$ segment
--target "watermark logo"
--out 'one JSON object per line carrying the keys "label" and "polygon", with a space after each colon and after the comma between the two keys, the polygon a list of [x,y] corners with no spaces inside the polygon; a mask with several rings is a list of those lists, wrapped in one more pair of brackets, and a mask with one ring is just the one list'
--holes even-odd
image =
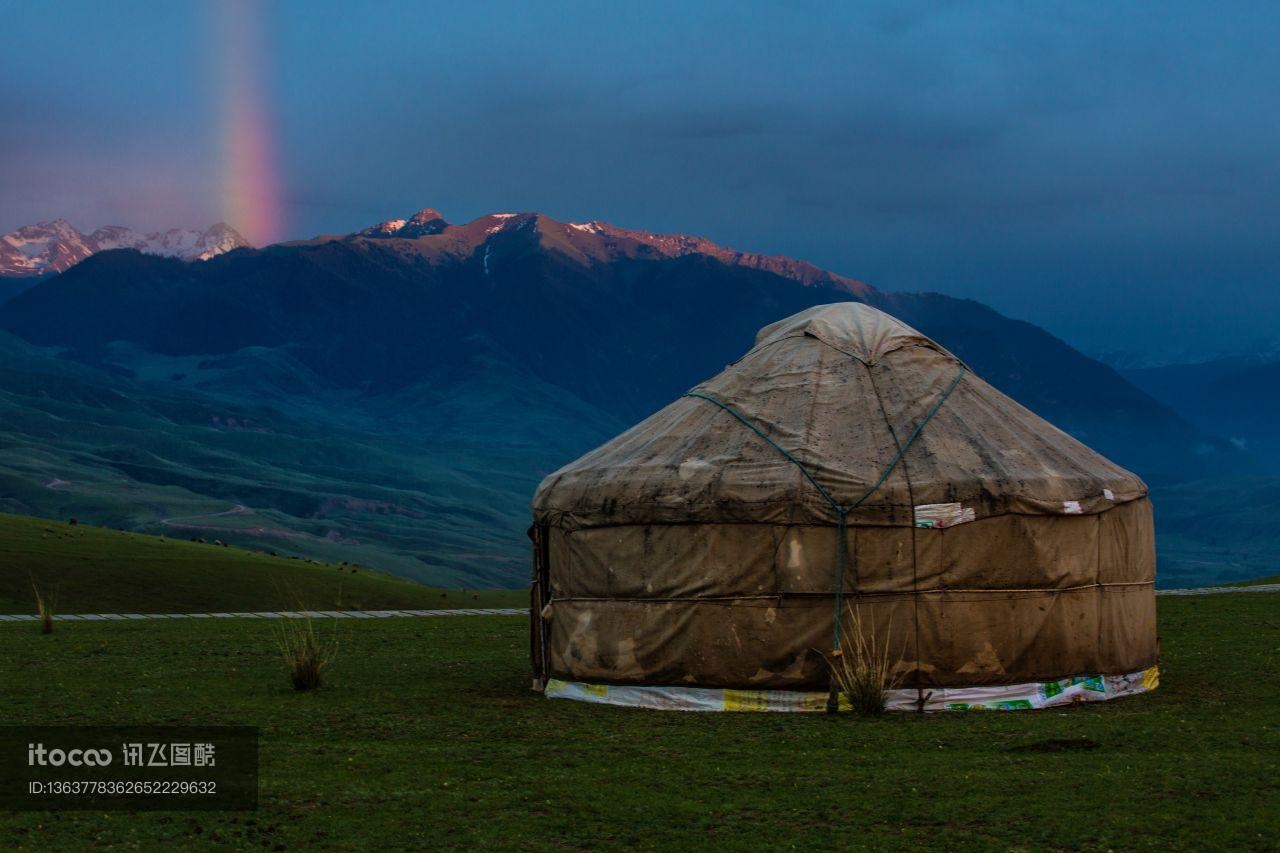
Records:
{"label": "watermark logo", "polygon": [[254,809],[257,803],[258,729],[251,727],[124,727],[96,726],[32,727],[0,726],[0,809],[32,810],[103,809],[153,810],[174,809]]}
{"label": "watermark logo", "polygon": [[65,750],[57,748],[47,749],[43,743],[28,743],[28,766],[77,767],[105,767],[112,763],[112,752],[108,749],[84,749],[76,748]]}

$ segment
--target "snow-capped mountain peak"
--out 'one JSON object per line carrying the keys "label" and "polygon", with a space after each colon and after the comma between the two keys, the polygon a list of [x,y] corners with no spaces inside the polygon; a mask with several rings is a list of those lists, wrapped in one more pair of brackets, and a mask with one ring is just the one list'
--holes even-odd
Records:
{"label": "snow-capped mountain peak", "polygon": [[144,233],[122,226],[104,226],[88,234],[81,232],[64,219],[55,219],[20,228],[0,237],[0,277],[40,276],[60,272],[98,252],[111,249],[130,248],[149,254],[177,257],[186,260],[205,260],[233,249],[250,245],[239,233],[224,223],[218,223],[204,231],[173,229],[161,232]]}
{"label": "snow-capped mountain peak", "polygon": [[442,233],[448,224],[441,214],[433,209],[427,208],[419,211],[408,219],[396,219],[387,221],[358,232],[359,237],[414,239],[424,236]]}

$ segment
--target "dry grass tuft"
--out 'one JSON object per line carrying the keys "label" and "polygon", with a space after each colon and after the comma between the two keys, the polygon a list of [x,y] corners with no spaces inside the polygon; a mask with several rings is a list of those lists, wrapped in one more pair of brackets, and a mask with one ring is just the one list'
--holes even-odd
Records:
{"label": "dry grass tuft", "polygon": [[849,606],[847,623],[843,633],[846,639],[845,649],[826,658],[836,688],[848,700],[851,710],[860,715],[878,715],[885,711],[889,692],[901,682],[902,674],[893,674],[898,661],[891,657],[892,621],[882,642],[877,636],[874,625],[863,619],[856,608]]}
{"label": "dry grass tuft", "polygon": [[42,634],[51,634],[53,630],[53,620],[56,597],[46,598],[33,580],[31,584],[35,599],[36,606]]}
{"label": "dry grass tuft", "polygon": [[276,637],[278,647],[286,664],[289,681],[296,691],[307,691],[322,687],[324,675],[337,653],[337,637],[326,640],[320,637],[310,616],[299,619],[284,619],[279,622]]}

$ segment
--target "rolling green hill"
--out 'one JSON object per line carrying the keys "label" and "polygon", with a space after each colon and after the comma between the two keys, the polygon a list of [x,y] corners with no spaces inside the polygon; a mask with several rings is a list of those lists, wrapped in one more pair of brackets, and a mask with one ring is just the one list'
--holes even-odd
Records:
{"label": "rolling green hill", "polygon": [[10,515],[0,515],[0,613],[30,613],[34,611],[33,582],[45,597],[55,597],[57,613],[121,613],[230,612],[307,609],[429,609],[521,606],[525,601],[522,592],[442,590],[361,568],[284,558],[228,546],[118,531]]}
{"label": "rolling green hill", "polygon": [[313,386],[299,367],[282,353],[249,353],[235,359],[173,359],[116,348],[127,367],[79,364],[0,333],[0,512],[84,521],[153,534],[218,538],[248,547],[332,562],[353,561],[424,582],[454,586],[519,586],[526,577],[528,500],[541,477],[622,428],[622,424],[520,370],[474,363],[429,377],[393,395],[365,396],[356,391]]}

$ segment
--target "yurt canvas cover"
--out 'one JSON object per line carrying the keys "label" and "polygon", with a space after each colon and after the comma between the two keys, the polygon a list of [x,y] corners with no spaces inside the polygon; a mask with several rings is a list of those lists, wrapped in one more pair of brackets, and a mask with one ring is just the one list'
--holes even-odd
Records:
{"label": "yurt canvas cover", "polygon": [[935,342],[881,311],[857,302],[812,308],[760,330],[754,347],[738,361],[636,426],[544,479],[533,500],[532,652],[535,680],[549,695],[620,704],[689,709],[819,710],[826,706],[830,677],[823,655],[836,641],[836,613],[855,610],[863,625],[889,640],[900,679],[889,706],[904,709],[1037,707],[1142,692],[1158,683],[1152,512],[1144,483],[996,390]]}

